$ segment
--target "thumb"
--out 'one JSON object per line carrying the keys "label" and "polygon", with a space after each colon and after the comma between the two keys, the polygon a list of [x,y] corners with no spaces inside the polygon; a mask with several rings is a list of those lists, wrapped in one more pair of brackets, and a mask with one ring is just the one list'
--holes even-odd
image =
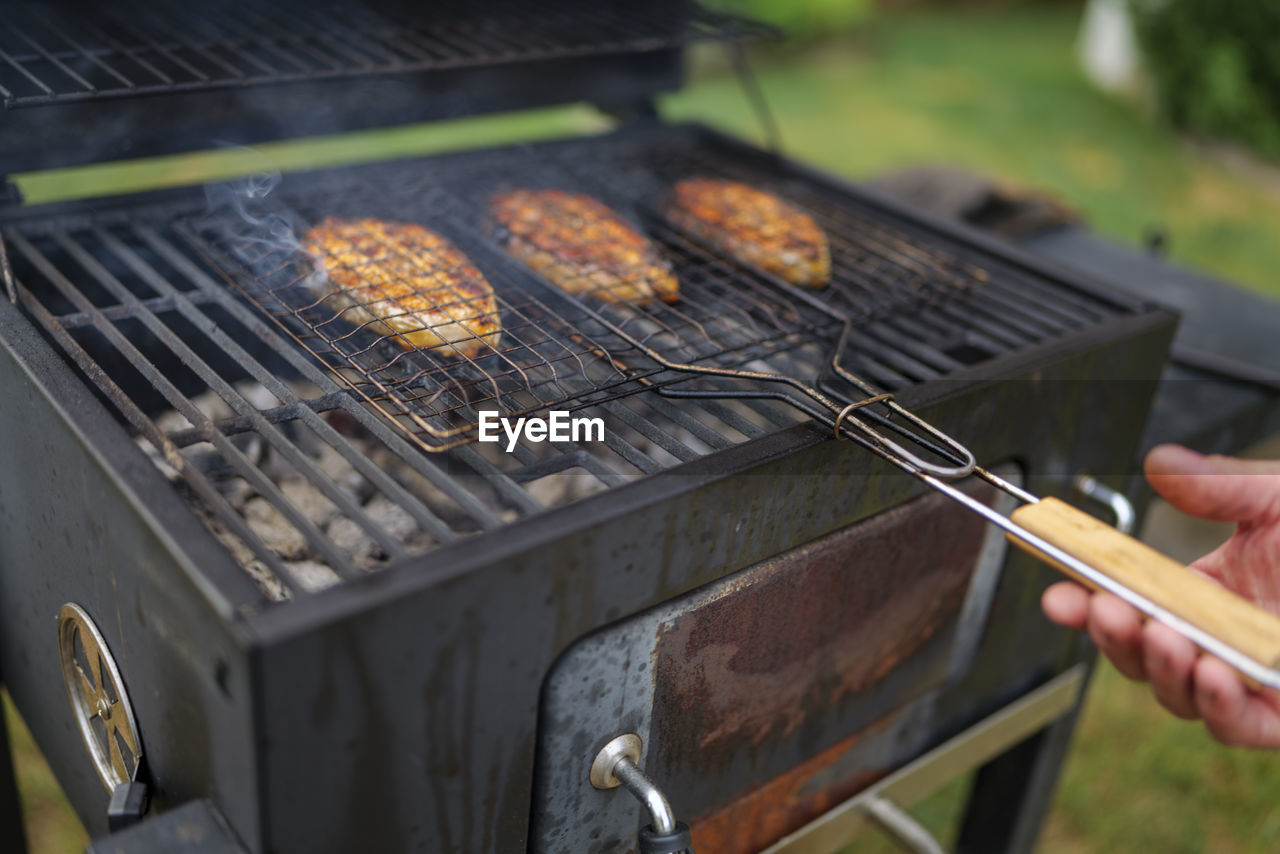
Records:
{"label": "thumb", "polygon": [[1160,445],[1147,454],[1144,467],[1147,478],[1156,492],[1177,509],[1192,515],[1217,521],[1234,522],[1259,521],[1280,516],[1280,461],[1243,460],[1216,455],[1206,456],[1177,445]]}

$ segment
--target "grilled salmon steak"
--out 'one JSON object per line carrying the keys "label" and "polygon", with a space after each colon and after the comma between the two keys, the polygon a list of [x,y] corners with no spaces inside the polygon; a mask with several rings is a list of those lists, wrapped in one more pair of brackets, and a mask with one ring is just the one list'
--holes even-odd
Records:
{"label": "grilled salmon steak", "polygon": [[305,248],[324,268],[332,286],[329,299],[342,307],[345,319],[391,337],[403,348],[440,350],[443,355],[475,357],[487,348],[497,347],[502,333],[494,289],[464,254],[443,237],[419,225],[390,222],[371,218],[351,220],[328,218],[308,231],[302,240]]}
{"label": "grilled salmon steak", "polygon": [[742,262],[774,275],[792,284],[820,288],[830,280],[830,252],[826,236],[813,218],[773,195],[741,183],[703,178],[678,181],[667,214],[673,223]]}
{"label": "grilled salmon steak", "polygon": [[506,249],[524,264],[570,294],[590,296],[608,302],[649,303],[655,296],[668,303],[678,301],[678,280],[651,241],[611,209],[590,196],[556,189],[520,189],[499,194],[491,200],[492,214],[504,231]]}

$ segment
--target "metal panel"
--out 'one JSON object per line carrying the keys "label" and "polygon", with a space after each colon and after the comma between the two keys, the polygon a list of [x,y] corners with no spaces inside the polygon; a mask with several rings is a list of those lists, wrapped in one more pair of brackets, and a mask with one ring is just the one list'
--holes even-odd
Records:
{"label": "metal panel", "polygon": [[47,348],[15,307],[0,303],[0,394],[6,402],[0,424],[0,672],[66,793],[91,834],[105,832],[108,795],[94,769],[75,723],[60,671],[56,616],[64,602],[77,602],[97,621],[129,691],[147,750],[145,774],[152,780],[155,809],[201,796],[216,798],[233,822],[252,827],[259,819],[254,768],[249,668],[235,604],[251,585],[238,573],[215,573],[216,583],[197,571],[186,549],[213,565],[230,560],[155,471],[59,358],[30,359]]}
{"label": "metal panel", "polygon": [[[619,851],[637,828],[638,804],[624,794],[593,791],[582,772],[598,743],[620,732],[638,732],[649,746],[642,764],[693,828],[696,847],[717,851],[754,851],[883,771],[889,756],[875,756],[873,768],[857,766],[857,732],[970,666],[972,646],[955,643],[960,634],[980,635],[1006,545],[1003,536],[940,496],[927,496],[727,578],[579,641],[556,662],[542,694],[532,847],[533,851]],[[950,543],[945,560],[935,560],[937,541]],[[896,750],[915,749],[904,739]]]}
{"label": "metal panel", "polygon": [[[504,535],[444,549],[358,583],[331,589],[302,607],[271,609],[253,621],[265,645],[260,659],[261,721],[273,731],[260,756],[270,823],[262,846],[285,852],[349,845],[443,852],[520,850],[526,845],[539,692],[547,670],[573,639],[907,499],[916,486],[875,460],[803,426],[613,491],[611,500],[568,507],[511,526]],[[1061,417],[998,423],[974,442],[979,459],[1019,458],[1030,471],[1061,474],[1126,469],[1141,426],[1140,400],[1148,400],[1154,384],[1137,378],[1156,372],[1169,335],[1167,321],[1148,318],[1146,336],[1133,329],[1060,361],[1043,361],[1033,372],[920,407],[941,423],[958,423],[980,411],[1032,413],[1055,409]],[[980,644],[974,667],[905,726],[923,750],[1072,662],[1080,653],[1072,634],[1047,625],[1035,601],[1053,571],[1017,554],[997,590],[991,628]],[[1087,381],[1108,372],[1124,371],[1127,382]],[[1053,480],[1037,476],[1028,485],[1042,492],[1053,492]],[[561,517],[575,517],[573,534],[556,527]],[[322,827],[311,820],[319,813],[333,819]]]}
{"label": "metal panel", "polygon": [[852,838],[876,823],[866,812],[866,806],[873,798],[887,798],[900,806],[911,806],[961,774],[994,757],[1072,711],[1083,698],[1086,678],[1086,665],[1077,665],[904,767],[852,799],[835,807],[821,817],[764,850],[761,854],[831,854],[845,847]]}

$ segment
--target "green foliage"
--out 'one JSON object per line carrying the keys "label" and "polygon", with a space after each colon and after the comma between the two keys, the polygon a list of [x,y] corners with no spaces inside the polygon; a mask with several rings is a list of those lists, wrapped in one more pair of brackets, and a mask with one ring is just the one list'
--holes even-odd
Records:
{"label": "green foliage", "polygon": [[1234,137],[1273,157],[1280,157],[1280,0],[1132,0],[1135,24],[1162,111],[1178,126],[1206,135]]}
{"label": "green foliage", "polygon": [[782,28],[790,38],[797,40],[809,40],[851,30],[869,18],[873,10],[875,0],[736,0],[731,8],[751,17],[766,21]]}

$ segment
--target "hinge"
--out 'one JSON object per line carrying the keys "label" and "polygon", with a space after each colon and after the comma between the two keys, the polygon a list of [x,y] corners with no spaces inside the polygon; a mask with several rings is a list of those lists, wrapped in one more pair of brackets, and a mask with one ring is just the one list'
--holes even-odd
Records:
{"label": "hinge", "polygon": [[17,184],[7,177],[0,176],[0,206],[19,206],[24,203],[24,198],[20,189]]}

